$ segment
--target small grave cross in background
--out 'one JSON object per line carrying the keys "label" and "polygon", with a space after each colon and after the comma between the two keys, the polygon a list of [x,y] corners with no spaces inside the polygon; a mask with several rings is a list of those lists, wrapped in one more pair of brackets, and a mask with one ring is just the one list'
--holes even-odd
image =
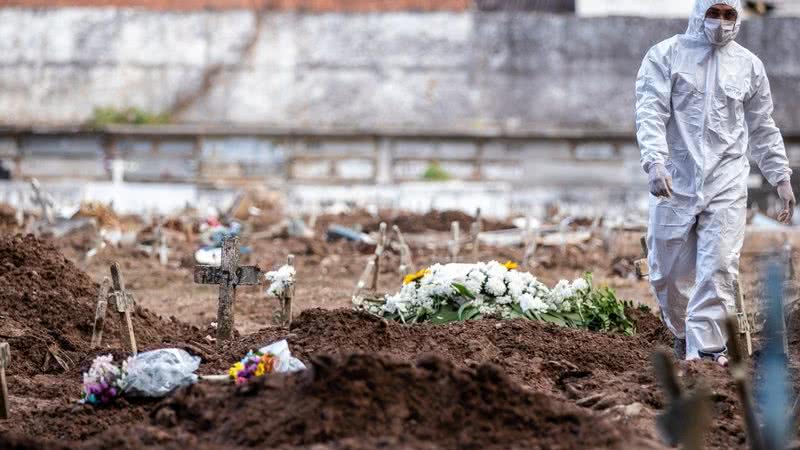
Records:
{"label": "small grave cross in background", "polygon": [[0,343],[0,419],[7,420],[10,414],[9,402],[9,398],[6,377],[5,370],[8,366],[10,362],[10,350],[8,342]]}
{"label": "small grave cross in background", "polygon": [[42,210],[42,217],[46,222],[47,224],[52,225],[54,221],[52,211],[53,204],[51,199],[42,191],[41,186],[38,180],[35,177],[31,182],[31,186],[33,190],[33,200]]}
{"label": "small grave cross in background", "polygon": [[126,349],[135,355],[138,353],[137,345],[134,333],[131,313],[134,309],[135,301],[132,295],[125,290],[124,280],[120,272],[118,264],[116,262],[111,265],[112,290],[109,294],[109,299],[112,299],[114,307],[120,318],[120,337],[122,342]]}
{"label": "small grave cross in background", "polygon": [[194,275],[194,282],[200,284],[219,284],[219,298],[217,322],[217,343],[220,344],[231,339],[234,327],[234,308],[236,287],[242,285],[258,285],[261,272],[257,266],[247,266],[239,267],[240,254],[238,237],[226,237],[223,241],[221,263],[220,267],[203,265],[195,266]]}

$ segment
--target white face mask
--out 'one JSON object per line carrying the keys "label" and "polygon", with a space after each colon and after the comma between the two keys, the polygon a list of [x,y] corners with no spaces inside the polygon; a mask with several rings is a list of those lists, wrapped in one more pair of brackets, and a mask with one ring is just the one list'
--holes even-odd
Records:
{"label": "white face mask", "polygon": [[704,28],[705,34],[711,43],[718,46],[724,46],[735,39],[739,31],[739,25],[737,21],[731,21],[707,18],[704,22]]}

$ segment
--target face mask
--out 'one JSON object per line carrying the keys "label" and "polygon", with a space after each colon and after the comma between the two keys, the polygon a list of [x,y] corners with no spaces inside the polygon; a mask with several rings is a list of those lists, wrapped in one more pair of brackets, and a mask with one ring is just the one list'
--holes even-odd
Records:
{"label": "face mask", "polygon": [[725,45],[734,40],[739,30],[739,22],[707,18],[704,22],[704,28],[705,34],[709,40],[714,45],[721,46]]}

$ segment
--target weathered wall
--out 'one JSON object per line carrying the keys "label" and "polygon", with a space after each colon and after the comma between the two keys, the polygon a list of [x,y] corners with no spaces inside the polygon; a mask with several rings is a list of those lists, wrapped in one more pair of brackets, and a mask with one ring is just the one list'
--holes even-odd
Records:
{"label": "weathered wall", "polygon": [[[629,132],[632,128],[633,81],[643,55],[653,43],[685,29],[685,21],[627,18],[580,19],[573,16],[468,12],[345,14],[264,13],[259,20],[249,11],[164,12],[101,8],[24,9],[0,8],[0,124],[78,124],[89,118],[95,106],[135,107],[154,112],[169,110],[181,99],[187,105],[181,121],[290,126],[367,128],[374,127],[409,127],[433,129],[504,128],[523,131],[570,130]],[[788,131],[800,134],[800,19],[748,20],[740,41],[763,58],[771,75],[777,103],[776,120]]]}

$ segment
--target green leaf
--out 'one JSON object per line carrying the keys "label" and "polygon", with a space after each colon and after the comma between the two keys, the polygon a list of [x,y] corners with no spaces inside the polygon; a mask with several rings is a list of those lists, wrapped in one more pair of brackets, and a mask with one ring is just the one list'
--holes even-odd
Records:
{"label": "green leaf", "polygon": [[434,324],[445,324],[454,322],[459,321],[458,311],[453,308],[448,306],[445,306],[431,316],[430,322]]}
{"label": "green leaf", "polygon": [[478,308],[471,308],[466,312],[464,320],[470,320],[478,318],[480,311]]}
{"label": "green leaf", "polygon": [[565,328],[567,325],[566,321],[561,317],[553,313],[541,313],[541,319],[546,322],[556,324]]}
{"label": "green leaf", "polygon": [[462,284],[457,283],[453,283],[452,286],[459,294],[472,300],[473,300],[477,297],[467,288]]}
{"label": "green leaf", "polygon": [[460,321],[464,320],[463,317],[464,312],[466,308],[468,308],[471,304],[471,302],[467,302],[460,307],[458,311],[458,320]]}

